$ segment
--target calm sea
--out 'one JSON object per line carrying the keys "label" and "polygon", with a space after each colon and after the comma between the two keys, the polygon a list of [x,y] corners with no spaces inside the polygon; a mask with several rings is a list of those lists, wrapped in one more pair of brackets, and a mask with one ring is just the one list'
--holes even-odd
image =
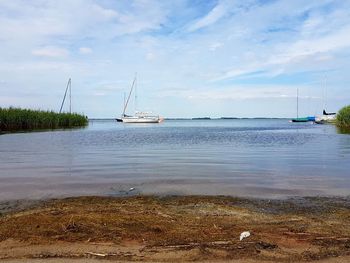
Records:
{"label": "calm sea", "polygon": [[350,135],[339,134],[333,125],[316,125],[309,123],[290,123],[286,120],[248,120],[169,120],[159,124],[125,124],[112,121],[90,121],[88,128],[74,130],[8,134],[0,136],[0,200],[26,198],[46,198],[66,196],[99,194],[104,195],[157,194],[197,194],[247,196],[274,198],[275,197],[323,195],[337,195],[344,196],[350,194]]}

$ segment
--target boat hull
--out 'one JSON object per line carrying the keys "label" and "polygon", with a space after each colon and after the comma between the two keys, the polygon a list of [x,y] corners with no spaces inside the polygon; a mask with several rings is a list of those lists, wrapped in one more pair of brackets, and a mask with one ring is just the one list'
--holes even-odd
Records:
{"label": "boat hull", "polygon": [[333,123],[337,122],[336,121],[336,115],[321,115],[323,116],[316,117],[315,122],[317,124]]}
{"label": "boat hull", "polygon": [[157,117],[123,117],[121,119],[123,123],[159,123],[164,119]]}
{"label": "boat hull", "polygon": [[291,120],[293,122],[307,122],[310,120],[307,118],[296,118]]}

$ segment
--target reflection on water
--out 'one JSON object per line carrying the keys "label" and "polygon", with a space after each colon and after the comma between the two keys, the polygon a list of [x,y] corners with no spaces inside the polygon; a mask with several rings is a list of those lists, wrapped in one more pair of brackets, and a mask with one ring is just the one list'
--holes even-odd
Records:
{"label": "reflection on water", "polygon": [[338,127],[337,128],[337,132],[341,134],[350,134],[350,128]]}
{"label": "reflection on water", "polygon": [[348,195],[350,191],[350,136],[337,133],[336,127],[329,125],[313,125],[309,123],[290,123],[286,120],[235,120],[169,121],[159,124],[125,124],[112,121],[92,121],[86,129],[63,131],[9,134],[0,136],[0,199],[89,194],[125,194],[131,186],[136,188],[135,193],[215,194],[262,196],[269,197],[295,195]]}

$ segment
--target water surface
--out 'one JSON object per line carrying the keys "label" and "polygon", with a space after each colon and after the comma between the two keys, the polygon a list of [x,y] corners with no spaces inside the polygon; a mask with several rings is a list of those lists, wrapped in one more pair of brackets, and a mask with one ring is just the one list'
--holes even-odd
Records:
{"label": "water surface", "polygon": [[119,195],[143,193],[168,194],[216,194],[267,197],[282,197],[298,195],[350,195],[350,135],[338,134],[336,128],[330,125],[316,125],[309,123],[290,123],[286,120],[168,120],[161,124],[125,124],[112,121],[91,121],[86,129],[8,134],[0,136],[0,199],[35,198],[44,198],[64,196],[100,194],[107,195]]}

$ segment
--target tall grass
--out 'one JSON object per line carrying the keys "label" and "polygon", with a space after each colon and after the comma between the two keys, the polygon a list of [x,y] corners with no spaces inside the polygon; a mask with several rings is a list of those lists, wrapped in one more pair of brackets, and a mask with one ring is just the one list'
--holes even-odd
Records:
{"label": "tall grass", "polygon": [[0,131],[15,131],[28,130],[47,129],[68,128],[84,126],[88,125],[88,120],[86,116],[74,113],[58,113],[51,111],[32,110],[28,109],[14,108],[0,108]]}
{"label": "tall grass", "polygon": [[338,127],[345,129],[350,129],[350,105],[345,107],[344,107],[338,112],[337,117],[336,123]]}

